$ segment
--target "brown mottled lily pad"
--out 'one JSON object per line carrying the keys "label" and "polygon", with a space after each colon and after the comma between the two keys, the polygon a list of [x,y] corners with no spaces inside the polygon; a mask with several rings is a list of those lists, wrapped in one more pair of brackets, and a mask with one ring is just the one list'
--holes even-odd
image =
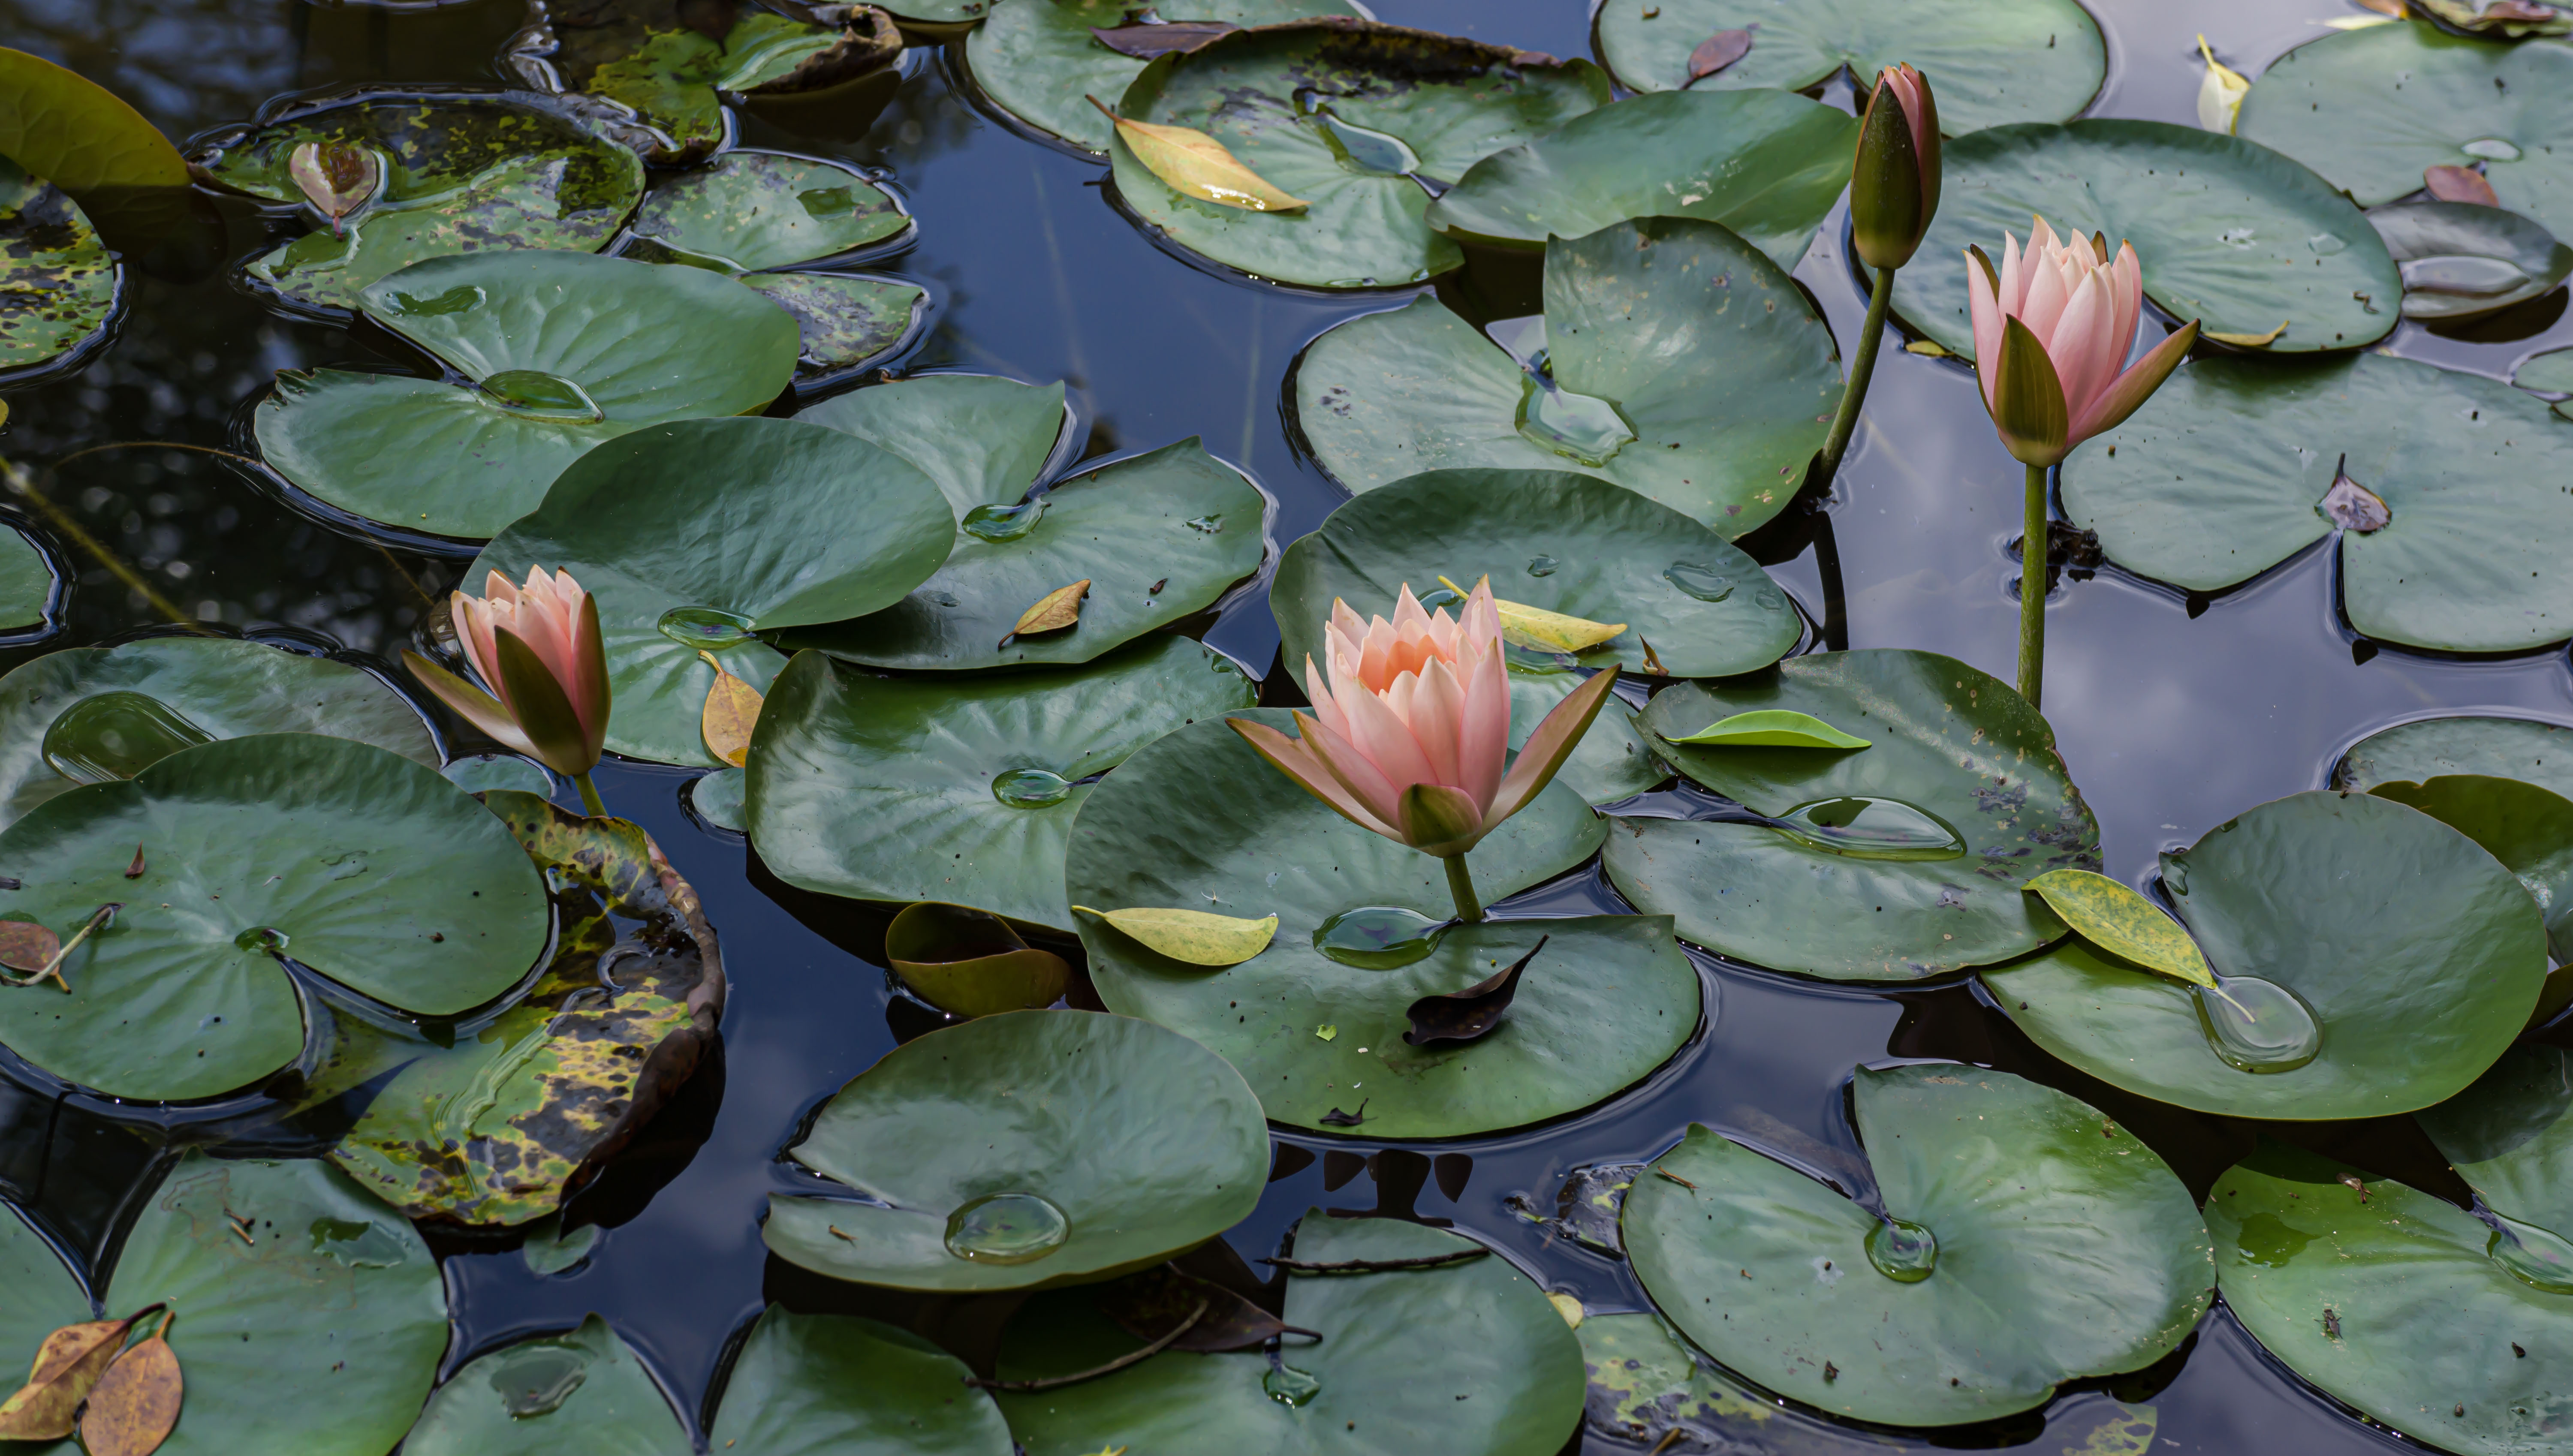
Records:
{"label": "brown mottled lily pad", "polygon": [[24,172],[5,157],[0,157],[0,380],[86,353],[104,341],[120,300],[120,271],[79,208],[57,188]]}
{"label": "brown mottled lily pad", "polygon": [[473,1037],[444,1049],[347,1019],[311,1101],[333,1096],[393,1074],[328,1157],[411,1216],[488,1225],[520,1223],[551,1212],[644,1124],[695,1070],[720,1017],[726,987],[715,939],[693,893],[640,828],[619,819],[583,819],[522,791],[492,791],[480,796],[554,882],[559,935],[555,957],[520,1003]]}

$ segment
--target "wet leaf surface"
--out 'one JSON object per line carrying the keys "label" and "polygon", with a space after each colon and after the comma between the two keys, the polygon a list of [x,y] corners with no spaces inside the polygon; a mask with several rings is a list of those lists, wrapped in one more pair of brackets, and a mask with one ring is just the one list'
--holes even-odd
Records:
{"label": "wet leaf surface", "polygon": [[1457,992],[1422,997],[1405,1010],[1411,1028],[1402,1035],[1406,1046],[1423,1047],[1442,1042],[1469,1043],[1484,1037],[1500,1024],[1516,995],[1521,978],[1547,944],[1547,937],[1540,936],[1534,948],[1497,974]]}
{"label": "wet leaf surface", "polygon": [[1148,61],[1168,52],[1193,50],[1220,36],[1242,28],[1229,22],[1211,21],[1191,21],[1178,23],[1125,25],[1111,28],[1093,28],[1091,34],[1099,43],[1120,54],[1134,59]]}
{"label": "wet leaf surface", "polygon": [[402,1445],[413,1456],[527,1456],[564,1450],[567,1442],[618,1452],[620,1456],[691,1456],[692,1442],[649,1372],[601,1317],[592,1313],[573,1331],[519,1340],[470,1360],[431,1394]]}
{"label": "wet leaf surface", "polygon": [[2573,252],[2538,223],[2470,200],[2389,205],[2366,215],[2396,261],[2404,282],[2403,313],[2408,319],[2463,320],[2483,317],[2549,293],[2573,273]]}
{"label": "wet leaf surface", "polygon": [[2154,904],[2121,882],[2093,872],[2069,868],[2050,871],[2029,882],[2028,891],[2038,896],[2091,947],[2115,958],[2188,983],[2211,988],[2216,984],[2204,958],[2186,932]]}
{"label": "wet leaf surface", "polygon": [[972,1017],[1048,1007],[1062,998],[1071,981],[1070,967],[1055,953],[1029,947],[1016,930],[998,916],[960,906],[926,902],[905,908],[887,927],[884,939],[887,964],[914,994],[950,1015]]}
{"label": "wet leaf surface", "polygon": [[0,378],[80,354],[102,342],[121,303],[121,272],[80,209],[60,190],[0,155]]}
{"label": "wet leaf surface", "polygon": [[712,1452],[828,1451],[837,1456],[909,1456],[929,1450],[952,1456],[1011,1456],[1007,1426],[989,1397],[965,1388],[966,1365],[918,1335],[873,1320],[831,1315],[798,1314],[773,1305],[763,1312],[731,1369],[706,1443]]}
{"label": "wet leaf surface", "polygon": [[1043,1288],[1098,1280],[1152,1266],[1215,1235],[1252,1211],[1271,1156],[1260,1105],[1238,1072],[1189,1039],[1144,1022],[1077,1011],[1028,1011],[976,1019],[905,1043],[834,1095],[787,1155],[865,1199],[772,1195],[762,1236],[777,1255],[833,1277],[905,1289],[951,1291]]}
{"label": "wet leaf surface", "polygon": [[1217,1353],[1257,1348],[1287,1331],[1286,1322],[1225,1286],[1189,1275],[1172,1264],[1162,1264],[1101,1285],[1092,1296],[1094,1307],[1139,1341],[1159,1342],[1188,1324],[1165,1348],[1184,1352]]}
{"label": "wet leaf surface", "polygon": [[2573,803],[2551,790],[2512,779],[2469,775],[2442,775],[2420,783],[2400,782],[2379,783],[2370,793],[2416,808],[2462,833],[2500,861],[2530,893],[2545,920],[2550,960],[2559,964],[2573,961]]}
{"label": "wet leaf surface", "polygon": [[628,253],[648,261],[713,263],[730,272],[751,272],[810,263],[903,237],[914,225],[898,200],[863,173],[841,164],[763,151],[738,150],[658,181],[633,217]]}
{"label": "wet leaf surface", "polygon": [[745,275],[743,284],[771,301],[796,321],[801,339],[797,374],[804,383],[819,386],[858,374],[911,343],[926,325],[930,309],[928,293],[917,285],[891,276],[822,272]]}

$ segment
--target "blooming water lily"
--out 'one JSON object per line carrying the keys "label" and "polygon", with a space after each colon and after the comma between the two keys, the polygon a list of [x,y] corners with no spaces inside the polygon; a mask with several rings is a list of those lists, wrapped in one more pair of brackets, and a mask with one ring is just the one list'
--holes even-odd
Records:
{"label": "blooming water lily", "polygon": [[467,663],[491,692],[486,692],[412,651],[403,654],[407,667],[440,700],[492,739],[576,780],[589,813],[605,813],[588,776],[601,757],[611,697],[595,600],[565,571],[547,572],[539,565],[517,586],[496,570],[488,573],[484,598],[452,593],[452,620]]}

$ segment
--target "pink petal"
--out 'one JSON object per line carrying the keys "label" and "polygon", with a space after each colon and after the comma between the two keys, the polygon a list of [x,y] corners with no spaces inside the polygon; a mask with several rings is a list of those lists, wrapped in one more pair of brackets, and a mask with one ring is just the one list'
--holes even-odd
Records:
{"label": "pink petal", "polygon": [[2024,305],[2028,283],[2027,264],[2015,237],[2006,231],[2004,255],[1999,274],[1999,292],[1997,301],[2004,316],[2016,316]]}
{"label": "pink petal", "polygon": [[1304,675],[1308,697],[1318,718],[1335,732],[1345,736],[1346,732],[1345,716],[1341,711],[1334,696],[1308,654],[1306,659]]}
{"label": "pink petal", "polygon": [[1294,716],[1308,760],[1351,796],[1352,800],[1381,822],[1389,826],[1397,825],[1400,788],[1380,772],[1349,742],[1300,712]]}
{"label": "pink petal", "polygon": [[2116,305],[2103,269],[2086,272],[2057,327],[2055,338],[2048,352],[2057,369],[2067,402],[2067,419],[2079,416],[2095,395],[2111,381],[2124,359],[2111,356]]}
{"label": "pink petal", "polygon": [[1935,105],[1925,79],[1911,64],[1905,63],[1886,73],[1902,102],[1904,113],[1911,127],[1917,156],[1926,159],[1932,157],[1937,143]]}
{"label": "pink petal", "polygon": [[1471,664],[1464,695],[1459,755],[1460,771],[1459,784],[1487,814],[1506,768],[1512,708],[1504,658],[1496,643]]}
{"label": "pink petal", "polygon": [[2139,325],[2142,292],[2140,259],[2130,243],[2122,243],[2121,250],[2111,270],[2112,293],[2119,305],[2118,342],[2115,354],[2116,364],[2123,365],[2132,351]]}
{"label": "pink petal", "polygon": [[2166,338],[2103,391],[2071,425],[2068,447],[2116,426],[2136,410],[2181,362],[2199,334],[2199,325],[2194,321]]}
{"label": "pink petal", "polygon": [[1597,672],[1554,707],[1536,727],[1505,775],[1485,819],[1486,826],[1496,825],[1532,801],[1549,782],[1575,746],[1615,684],[1617,674],[1613,668]]}
{"label": "pink petal", "polygon": [[[1437,782],[1436,773],[1405,723],[1379,695],[1342,693],[1339,697],[1351,727],[1346,741],[1396,791],[1412,783]],[[1392,805],[1388,799],[1384,814],[1391,823]]]}
{"label": "pink petal", "polygon": [[1431,765],[1438,783],[1454,787],[1463,787],[1462,744],[1465,687],[1446,662],[1430,663],[1419,677],[1405,717],[1418,744]]}
{"label": "pink petal", "polygon": [[1966,256],[1969,279],[1970,307],[1975,351],[1981,386],[1989,409],[1992,403],[2001,341],[2004,329],[2003,314],[1995,296],[1993,280],[1987,275],[1985,261],[1970,251]]}
{"label": "pink petal", "polygon": [[2034,255],[2030,260],[2035,277],[2031,280],[2027,301],[2016,316],[2048,349],[2050,358],[2055,357],[2051,342],[2057,325],[2072,295],[2071,281],[2058,253]]}
{"label": "pink petal", "polygon": [[1305,745],[1273,728],[1241,718],[1229,718],[1225,721],[1263,758],[1341,815],[1362,828],[1399,842],[1399,832],[1367,811],[1311,759]]}

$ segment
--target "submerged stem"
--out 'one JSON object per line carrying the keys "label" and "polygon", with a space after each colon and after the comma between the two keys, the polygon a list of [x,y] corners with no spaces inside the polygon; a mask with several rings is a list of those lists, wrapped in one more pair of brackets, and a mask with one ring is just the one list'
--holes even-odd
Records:
{"label": "submerged stem", "polygon": [[605,817],[606,811],[588,773],[582,773],[574,776],[586,813],[592,817]]}
{"label": "submerged stem", "polygon": [[1459,922],[1469,924],[1480,922],[1485,917],[1473,885],[1464,855],[1459,854],[1444,859],[1448,884]]}
{"label": "submerged stem", "polygon": [[1852,435],[1868,390],[1890,307],[1890,301],[1896,270],[1879,268],[1858,344],[1846,378],[1843,396],[1822,450],[1820,478],[1825,489],[1833,482]]}
{"label": "submerged stem", "polygon": [[2021,623],[2018,669],[2018,689],[2032,708],[2040,707],[2043,669],[2048,552],[2047,466],[2027,464],[2024,509],[2023,571],[2020,585]]}

